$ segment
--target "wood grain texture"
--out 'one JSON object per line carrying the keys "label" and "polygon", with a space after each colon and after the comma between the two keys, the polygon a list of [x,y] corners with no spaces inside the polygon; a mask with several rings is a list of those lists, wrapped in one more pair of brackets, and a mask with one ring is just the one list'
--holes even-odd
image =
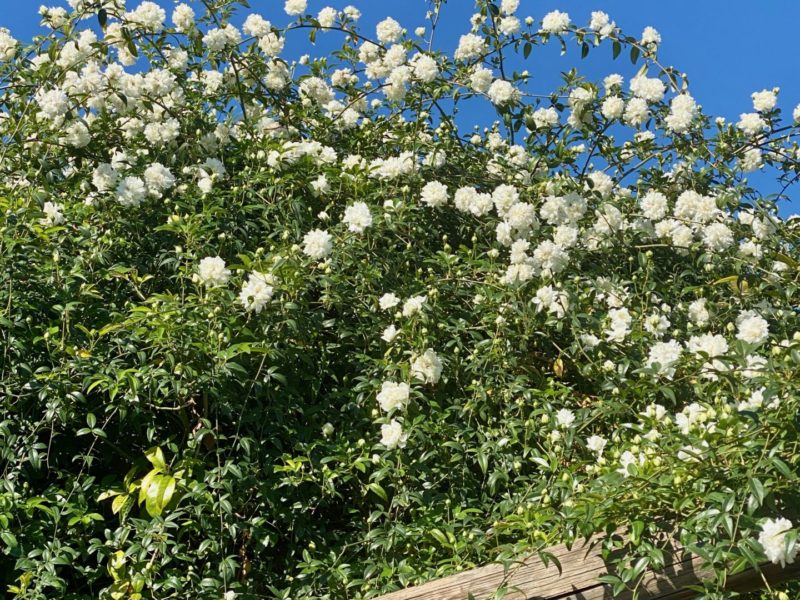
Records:
{"label": "wood grain texture", "polygon": [[[535,555],[522,560],[506,569],[502,564],[489,565],[381,596],[375,600],[467,600],[470,594],[477,600],[499,599],[498,590],[506,590],[503,600],[613,600],[610,587],[597,581],[597,577],[609,573],[601,554],[598,536],[585,543],[579,542],[570,549],[562,544],[549,550],[561,564],[561,570],[553,561],[546,565]],[[695,592],[687,590],[687,586],[696,585],[709,576],[709,570],[703,568],[701,559],[677,549],[672,552],[665,568],[657,572],[651,571],[646,572],[639,586],[639,599],[688,600],[695,597]],[[727,583],[728,590],[751,591],[764,588],[765,578],[771,586],[800,576],[800,562],[783,568],[770,564],[762,565],[759,571],[751,569],[730,577]],[[630,600],[633,594],[623,593],[616,599]]]}

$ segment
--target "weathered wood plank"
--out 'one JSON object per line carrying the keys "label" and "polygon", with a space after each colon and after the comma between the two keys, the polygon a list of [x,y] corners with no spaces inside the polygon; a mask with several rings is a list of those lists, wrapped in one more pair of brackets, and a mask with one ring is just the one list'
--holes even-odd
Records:
{"label": "weathered wood plank", "polygon": [[[381,596],[376,600],[467,600],[470,594],[477,600],[490,600],[501,589],[506,589],[505,600],[609,600],[613,598],[610,587],[597,581],[597,577],[608,573],[608,567],[602,557],[598,536],[584,544],[578,543],[569,550],[564,544],[548,550],[560,561],[561,569],[552,561],[547,566],[536,556],[531,556],[505,569],[503,565],[489,565]],[[685,588],[699,583],[709,576],[709,570],[703,568],[701,558],[675,549],[663,570],[646,572],[639,586],[639,597],[643,600],[689,600],[695,596],[694,592]],[[761,573],[752,568],[728,579],[727,586],[729,590],[750,591],[764,588],[764,578],[772,585],[798,577],[800,573],[800,563],[783,568],[770,564],[761,565]],[[627,593],[617,597],[623,600],[632,598],[632,594]]]}

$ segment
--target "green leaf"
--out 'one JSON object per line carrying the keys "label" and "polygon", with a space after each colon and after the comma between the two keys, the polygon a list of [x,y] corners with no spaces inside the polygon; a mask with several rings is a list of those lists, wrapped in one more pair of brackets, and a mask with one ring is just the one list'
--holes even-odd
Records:
{"label": "green leaf", "polygon": [[440,530],[436,528],[430,529],[430,534],[441,544],[445,546],[449,546],[449,542],[447,536]]}
{"label": "green leaf", "polygon": [[98,496],[97,501],[102,503],[102,501],[122,494],[122,491],[118,490],[109,490],[102,493]]}
{"label": "green leaf", "polygon": [[641,521],[635,521],[631,524],[630,539],[634,545],[638,545],[641,539],[641,535],[644,529],[645,524]]}
{"label": "green leaf", "polygon": [[5,532],[0,532],[0,538],[8,547],[12,549],[17,547],[18,543],[16,537],[12,533],[8,531],[3,531]]}
{"label": "green leaf", "polygon": [[125,493],[124,495],[120,495],[115,498],[112,503],[112,513],[117,514],[123,509],[124,505],[130,501],[131,497]]}
{"label": "green leaf", "polygon": [[774,466],[782,475],[788,479],[793,480],[797,477],[791,470],[787,464],[777,456],[773,456],[771,461]]}
{"label": "green leaf", "polygon": [[145,500],[148,494],[149,487],[151,486],[154,479],[159,473],[158,469],[153,469],[145,475],[140,484],[138,503],[141,505]]}
{"label": "green leaf", "polygon": [[488,472],[488,456],[484,453],[479,451],[477,454],[477,460],[480,467],[484,475]]}
{"label": "green leaf", "polygon": [[148,487],[145,504],[145,508],[149,515],[153,517],[161,515],[164,509],[171,499],[175,489],[176,481],[172,476],[163,474],[157,474],[152,480]]}
{"label": "green leaf", "polygon": [[613,59],[615,59],[619,56],[622,47],[620,42],[616,40],[613,43],[612,49],[612,53]]}
{"label": "green leaf", "polygon": [[167,471],[167,466],[163,452],[160,447],[152,447],[146,451],[145,455],[147,459],[153,466],[156,469],[163,472]]}
{"label": "green leaf", "polygon": [[388,501],[388,496],[386,492],[382,486],[375,482],[367,484],[367,488],[378,496],[385,501]]}
{"label": "green leaf", "polygon": [[636,63],[640,55],[640,51],[638,47],[635,46],[631,48],[630,55],[630,59],[633,64],[637,64]]}
{"label": "green leaf", "polygon": [[755,478],[750,478],[748,482],[749,487],[758,506],[762,506],[766,493],[763,483],[759,479]]}

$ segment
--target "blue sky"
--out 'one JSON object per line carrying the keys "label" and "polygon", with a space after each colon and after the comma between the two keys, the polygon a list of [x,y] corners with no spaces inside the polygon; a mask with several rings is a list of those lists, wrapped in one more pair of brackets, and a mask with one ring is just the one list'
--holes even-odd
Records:
{"label": "blue sky", "polygon": [[[739,113],[752,110],[750,93],[766,88],[780,87],[779,104],[787,117],[800,101],[800,54],[797,50],[797,25],[800,21],[800,1],[796,0],[549,0],[520,0],[519,17],[530,15],[538,19],[553,9],[568,11],[575,23],[587,24],[592,10],[605,10],[627,34],[638,36],[646,24],[658,29],[663,39],[659,54],[659,60],[688,74],[691,92],[708,114],[737,120]],[[525,67],[533,75],[531,91],[549,93],[558,82],[560,72],[575,66],[590,79],[599,79],[612,71],[630,75],[634,71],[624,55],[612,62],[610,48],[598,48],[583,62],[576,47],[570,47],[567,56],[560,57],[556,44],[547,49],[534,51]],[[426,23],[424,17],[427,6],[426,0],[309,0],[309,11],[313,13],[328,5],[340,8],[352,3],[363,12],[362,25],[372,33],[375,22],[390,14],[410,31]],[[39,31],[37,9],[39,2],[27,0],[0,0],[0,26],[8,27],[18,39],[28,39]],[[449,0],[444,9],[437,36],[437,47],[453,50],[459,36],[470,28],[468,20],[474,6],[472,0]],[[283,0],[250,0],[252,10],[279,25],[289,20],[283,12]],[[320,54],[339,41],[332,32],[321,36],[316,48],[310,47],[307,39],[299,38],[288,47],[289,52]],[[751,180],[765,196],[778,190],[771,174],[753,174]],[[461,118],[486,126],[494,117],[487,108],[462,114]],[[793,201],[782,206],[781,214],[800,212],[800,187],[790,191]],[[174,0],[156,0],[170,11]],[[67,5],[63,0],[51,0],[48,5]],[[138,4],[138,0],[128,0],[129,7]]]}

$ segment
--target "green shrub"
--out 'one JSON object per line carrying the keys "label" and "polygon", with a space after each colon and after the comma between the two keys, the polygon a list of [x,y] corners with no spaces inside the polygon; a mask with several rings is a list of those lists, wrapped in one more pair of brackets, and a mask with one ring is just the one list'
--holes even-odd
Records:
{"label": "green shrub", "polygon": [[[426,39],[382,22],[377,46],[364,42],[352,11],[300,16],[282,29],[250,17],[240,33],[234,0],[205,1],[194,23],[178,8],[179,33],[152,2],[126,12],[115,0],[75,0],[73,13],[44,12],[53,31],[24,47],[0,30],[0,209],[0,465],[0,578],[16,598],[363,598],[625,525],[631,537],[611,586],[635,589],[644,570],[662,565],[664,536],[673,536],[716,569],[707,593],[719,594],[727,576],[766,560],[791,562],[797,552],[798,486],[798,263],[796,222],[776,217],[776,203],[749,188],[744,173],[769,163],[787,185],[798,176],[797,124],[784,124],[771,91],[755,95],[756,111],[735,124],[712,121],[696,107],[679,72],[659,67],[654,32],[637,41],[595,14],[591,27],[575,27],[563,13],[514,28],[514,2],[479,2],[473,38],[463,37],[454,58],[428,49]],[[515,67],[546,42],[609,47],[642,66],[628,88],[608,78],[605,88],[566,72],[563,87],[544,99],[525,96],[527,76]],[[321,35],[342,36],[341,50],[306,63],[277,59],[284,36]],[[452,120],[460,105],[484,98],[499,122],[482,134],[462,135]],[[95,36],[81,18],[97,18],[105,33]],[[431,29],[443,5],[433,3]]]}

